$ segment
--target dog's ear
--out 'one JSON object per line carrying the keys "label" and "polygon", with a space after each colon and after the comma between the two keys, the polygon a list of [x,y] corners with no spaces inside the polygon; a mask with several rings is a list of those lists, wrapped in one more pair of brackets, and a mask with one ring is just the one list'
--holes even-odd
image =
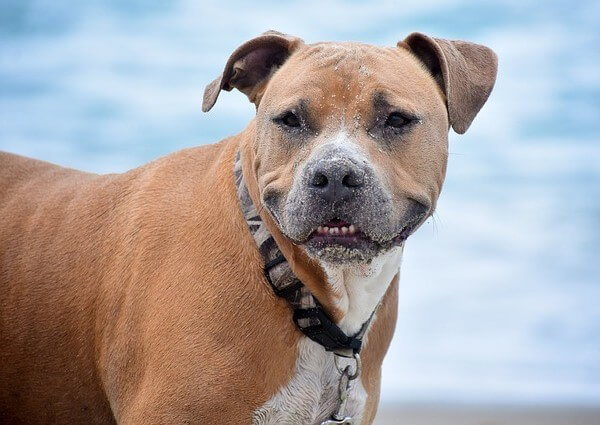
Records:
{"label": "dog's ear", "polygon": [[497,69],[497,56],[492,50],[482,45],[461,41],[453,41],[441,39],[435,39],[421,33],[412,33],[405,40],[398,43],[398,47],[406,48],[419,58],[428,69],[441,87],[446,97],[449,121],[454,131],[460,134],[465,133],[471,123],[490,95],[496,79]]}
{"label": "dog's ear", "polygon": [[215,104],[221,90],[231,91],[234,87],[247,95],[250,101],[254,103],[257,107],[264,92],[269,79],[274,71],[283,64],[292,53],[303,43],[302,39],[273,31],[269,31],[244,43],[233,52],[227,62],[222,75],[209,84],[205,89],[202,108],[204,112],[209,111]]}

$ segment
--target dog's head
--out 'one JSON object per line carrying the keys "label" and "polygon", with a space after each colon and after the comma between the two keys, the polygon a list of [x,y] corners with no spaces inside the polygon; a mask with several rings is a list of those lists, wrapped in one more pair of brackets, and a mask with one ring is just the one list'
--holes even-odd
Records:
{"label": "dog's head", "polygon": [[305,248],[309,255],[329,263],[364,263],[400,244],[433,213],[445,177],[448,133],[450,126],[458,133],[464,133],[489,96],[495,80],[497,65],[496,55],[486,47],[472,43],[435,39],[415,32],[394,47],[379,47],[355,43],[320,43],[306,46],[301,39],[274,32],[268,32],[239,47],[230,57],[221,76],[206,88],[202,110],[207,111],[214,105],[221,90],[240,89],[257,107],[254,146],[254,166],[260,199],[285,236]]}

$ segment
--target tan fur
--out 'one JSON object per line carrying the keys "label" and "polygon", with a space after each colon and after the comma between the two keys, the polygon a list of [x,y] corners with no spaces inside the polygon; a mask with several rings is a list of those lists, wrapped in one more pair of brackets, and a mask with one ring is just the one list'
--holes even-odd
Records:
{"label": "tan fur", "polygon": [[[288,191],[295,171],[313,149],[340,129],[340,123],[376,165],[386,185],[399,199],[408,196],[435,205],[446,171],[448,118],[445,93],[416,56],[404,48],[382,48],[353,43],[306,45],[299,39],[270,32],[235,51],[223,74],[207,88],[203,109],[212,107],[221,89],[241,88],[258,106],[257,116],[242,133],[213,145],[180,151],[125,173],[100,176],[0,152],[0,392],[0,424],[176,424],[250,423],[254,411],[272,397],[292,376],[300,333],[293,324],[288,303],[274,296],[262,273],[263,263],[239,207],[233,181],[233,159],[238,148],[243,152],[243,171],[253,202],[259,207],[268,190]],[[393,334],[397,305],[397,278],[388,289],[369,332],[363,352],[364,366],[362,381],[368,395],[363,425],[373,422],[379,398],[380,366]],[[373,110],[370,95],[377,88],[390,92],[395,102],[422,115],[423,121],[402,145],[387,152],[377,147],[361,129]],[[310,289],[336,321],[342,319],[322,267],[285,236],[266,209],[259,212],[297,275]],[[291,154],[284,139],[269,124],[271,111],[284,108],[292,92],[312,99],[312,113],[320,129],[319,134]],[[288,60],[277,70],[269,69],[253,74],[231,74],[236,65],[254,73],[252,61],[246,55],[265,45]]]}
{"label": "tan fur", "polygon": [[369,333],[369,337],[362,358],[364,366],[364,371],[361,378],[368,395],[366,410],[363,420],[363,424],[371,424],[375,418],[379,401],[381,376],[381,366],[385,355],[389,347],[395,328],[397,316],[398,290],[398,275],[396,275],[386,293],[377,312],[373,327]]}
{"label": "tan fur", "polygon": [[[222,423],[222,411],[249,422],[252,408],[265,401],[292,372],[297,334],[286,303],[275,298],[262,277],[261,262],[237,204],[232,175],[233,155],[241,136],[216,145],[179,152],[122,175],[102,176],[90,175],[7,154],[1,155],[2,183],[2,216],[6,218],[0,232],[2,244],[2,332],[0,380],[0,409],[5,423],[111,423],[111,408],[119,423],[171,423],[188,420],[198,423]],[[206,202],[218,195],[218,202]]]}
{"label": "tan fur", "polygon": [[[289,93],[300,93],[311,100],[311,111],[320,131],[309,143],[294,150],[293,161],[289,161],[290,153],[289,145],[271,125],[256,129],[259,137],[256,149],[258,182],[261,193],[271,191],[288,192],[291,185],[294,170],[302,164],[314,148],[332,138],[342,129],[364,150],[377,166],[387,184],[399,196],[409,196],[435,203],[440,192],[446,170],[448,124],[444,98],[435,82],[418,61],[406,50],[395,48],[385,48],[353,43],[332,46],[326,43],[300,47],[274,77],[257,112],[257,120],[267,122],[267,110],[282,110],[291,103]],[[416,127],[407,140],[390,151],[382,149],[365,132],[366,123],[372,116],[372,93],[378,89],[393,94],[392,100],[409,110],[418,111],[423,117],[423,124]],[[314,71],[308,77],[295,71],[302,63]]]}

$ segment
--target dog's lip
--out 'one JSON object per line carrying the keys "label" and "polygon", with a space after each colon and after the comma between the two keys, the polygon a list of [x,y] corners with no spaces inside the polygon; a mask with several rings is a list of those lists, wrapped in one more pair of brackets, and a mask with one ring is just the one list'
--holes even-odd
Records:
{"label": "dog's lip", "polygon": [[[358,248],[361,242],[373,243],[384,246],[389,244],[400,245],[409,237],[424,220],[425,216],[418,216],[403,226],[396,236],[386,241],[378,242],[374,240],[357,226],[345,221],[336,218],[325,222],[312,231],[308,238],[303,242],[307,243],[311,242],[323,245],[336,244],[352,248]],[[341,229],[348,229],[342,233]],[[335,229],[332,234],[331,228]]]}
{"label": "dog's lip", "polygon": [[392,240],[395,243],[402,243],[413,233],[416,228],[418,224],[418,222],[414,222],[416,223],[406,225],[403,228]]}
{"label": "dog's lip", "polygon": [[345,226],[349,226],[352,224],[348,222],[337,218],[334,218],[322,224],[322,226],[339,227]]}
{"label": "dog's lip", "polygon": [[362,232],[357,232],[352,235],[342,235],[320,234],[315,231],[311,235],[306,242],[307,243],[324,246],[325,245],[339,245],[348,248],[360,249],[361,245],[365,243],[374,243],[371,239]]}
{"label": "dog's lip", "polygon": [[425,221],[428,215],[427,214],[423,214],[414,218],[407,223],[397,235],[391,240],[395,243],[401,244]]}

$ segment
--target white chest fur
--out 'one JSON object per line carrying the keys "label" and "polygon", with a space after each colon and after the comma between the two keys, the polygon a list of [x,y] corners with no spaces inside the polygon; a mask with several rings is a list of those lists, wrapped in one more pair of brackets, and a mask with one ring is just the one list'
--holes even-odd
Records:
{"label": "white chest fur", "polygon": [[349,335],[355,334],[369,318],[381,300],[393,278],[399,271],[404,246],[399,246],[372,260],[370,264],[350,267],[335,267],[323,263],[323,267],[327,274],[329,282],[336,299],[337,306],[343,313],[343,318],[339,324],[340,328]]}
{"label": "white chest fur", "polygon": [[[330,417],[337,407],[338,399],[338,385],[340,375],[335,366],[332,353],[326,351],[318,344],[303,336],[299,344],[295,372],[291,380],[263,406],[254,412],[253,425],[306,425],[319,424]],[[349,390],[346,414],[354,418],[356,424],[360,424],[367,396],[360,379],[353,381]]]}
{"label": "white chest fur", "polygon": [[[306,425],[319,424],[330,417],[338,405],[338,387],[340,375],[335,366],[332,353],[325,351],[323,347],[304,336],[299,342],[297,359],[294,374],[289,382],[285,385],[268,401],[253,413],[253,425]],[[345,313],[339,325],[348,334],[356,333],[369,317],[382,298],[395,274],[398,273],[402,254],[401,246],[373,260],[371,265],[362,268],[346,269],[334,268],[323,264],[332,290],[336,295],[338,307]],[[346,414],[354,418],[355,425],[361,423],[367,396],[359,378],[352,383],[349,390]],[[368,345],[368,331],[364,338],[364,344]]]}

